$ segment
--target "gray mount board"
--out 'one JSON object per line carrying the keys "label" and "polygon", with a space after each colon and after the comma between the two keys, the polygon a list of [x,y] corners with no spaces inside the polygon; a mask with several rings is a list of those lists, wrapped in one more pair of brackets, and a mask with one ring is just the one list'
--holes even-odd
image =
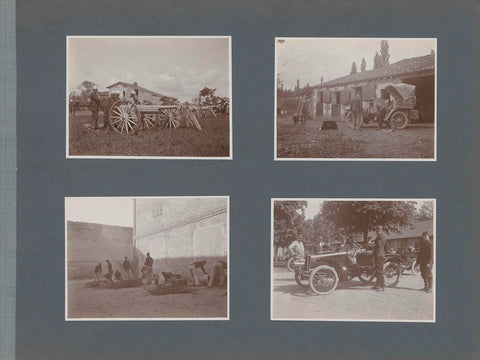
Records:
{"label": "gray mount board", "polygon": [[[479,247],[472,242],[478,194],[473,192],[478,176],[477,108],[478,90],[478,9],[473,2],[398,2],[306,1],[284,2],[243,2],[238,5],[221,1],[188,2],[184,1],[18,1],[17,6],[17,73],[18,196],[16,323],[16,359],[128,359],[141,358],[280,359],[284,358],[357,359],[475,359],[478,325],[478,280],[475,274],[474,252]],[[230,322],[64,322],[64,196],[124,196],[230,195],[231,287]],[[233,95],[233,161],[156,160],[82,160],[65,158],[65,39],[66,35],[232,35]],[[271,197],[437,198],[437,322],[433,324],[368,323],[356,322],[270,322],[270,201]],[[429,163],[413,162],[273,162],[274,76],[274,36],[405,37],[438,37],[438,161]]]}

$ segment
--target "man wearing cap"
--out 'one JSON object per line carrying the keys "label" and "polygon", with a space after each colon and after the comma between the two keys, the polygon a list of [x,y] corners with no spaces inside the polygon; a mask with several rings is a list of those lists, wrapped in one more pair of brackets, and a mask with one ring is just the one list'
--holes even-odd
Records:
{"label": "man wearing cap", "polygon": [[386,238],[383,232],[383,227],[379,225],[376,229],[377,238],[374,240],[374,244],[373,253],[375,270],[376,282],[372,289],[379,291],[384,291],[385,287],[385,282],[383,269],[383,265],[385,261],[385,253],[384,249],[386,244]]}
{"label": "man wearing cap", "polygon": [[422,232],[422,240],[420,244],[420,248],[418,256],[417,261],[420,266],[421,275],[423,279],[424,283],[424,288],[420,290],[428,293],[432,293],[432,288],[433,276],[431,271],[433,263],[433,246],[432,242],[429,238],[428,231]]}
{"label": "man wearing cap", "polygon": [[103,106],[101,102],[100,101],[98,94],[98,89],[96,85],[92,87],[92,92],[89,97],[90,101],[90,106],[92,113],[92,123],[91,128],[94,129],[98,129],[98,118],[99,108],[103,108]]}

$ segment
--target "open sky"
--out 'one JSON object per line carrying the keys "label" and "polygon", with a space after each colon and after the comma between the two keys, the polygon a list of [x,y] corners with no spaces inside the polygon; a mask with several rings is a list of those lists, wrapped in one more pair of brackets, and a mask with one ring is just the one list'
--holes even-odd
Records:
{"label": "open sky", "polygon": [[436,52],[436,39],[398,39],[386,38],[382,39],[360,38],[284,38],[276,40],[277,73],[284,82],[284,89],[294,89],[298,77],[301,88],[308,83],[312,86],[320,83],[323,75],[323,80],[327,81],[348,75],[351,69],[352,62],[355,61],[359,72],[362,58],[366,59],[366,69],[370,71],[373,67],[373,59],[376,52],[380,52],[380,40],[388,40],[389,46],[390,64],[408,58],[429,55],[432,49]]}
{"label": "open sky", "polygon": [[136,81],[138,85],[162,94],[175,97],[182,101],[190,101],[204,87],[215,88],[217,96],[228,97],[230,84],[230,59],[229,38],[189,38],[133,37],[69,37],[68,42],[68,54],[67,58],[68,68],[67,87],[69,92],[78,87],[83,81],[88,80],[97,84],[100,91],[106,90],[106,87],[120,81],[131,83]]}
{"label": "open sky", "polygon": [[65,216],[67,220],[103,224],[112,225],[133,227],[133,198],[125,197],[68,197],[65,201]]}

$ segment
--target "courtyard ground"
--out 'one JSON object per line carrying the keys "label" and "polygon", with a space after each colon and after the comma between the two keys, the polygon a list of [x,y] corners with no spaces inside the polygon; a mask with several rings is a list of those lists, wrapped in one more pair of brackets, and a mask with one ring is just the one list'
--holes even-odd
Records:
{"label": "courtyard ground", "polygon": [[277,117],[277,158],[397,158],[434,159],[434,124],[409,124],[405,129],[392,132],[385,132],[377,128],[377,124],[364,125],[361,130],[353,130],[343,121],[337,121],[338,130],[321,130],[322,121],[309,121],[304,125],[294,125],[290,114]]}
{"label": "courtyard ground", "polygon": [[299,287],[295,281],[293,273],[284,268],[275,267],[273,271],[272,294],[272,319],[283,320],[368,320],[391,321],[434,321],[434,297],[433,292],[428,294],[418,290],[423,287],[423,281],[421,277],[412,275],[408,272],[404,273],[396,288],[386,288],[384,292],[376,292],[367,285],[362,284],[358,279],[339,283],[338,288],[328,295],[317,295],[310,290]]}
{"label": "courtyard ground", "polygon": [[[165,156],[192,157],[229,157],[229,115],[219,115],[215,117],[203,117],[198,120],[203,129],[199,131],[193,128],[179,128],[175,129],[155,128],[140,131],[138,135],[122,134],[110,130],[91,130],[86,126],[91,123],[91,111],[78,111],[73,115],[69,114],[69,155],[74,156]],[[100,127],[103,122],[103,112],[99,116]]]}
{"label": "courtyard ground", "polygon": [[68,318],[159,318],[226,318],[228,309],[226,291],[222,288],[197,287],[192,293],[181,294],[153,295],[149,293],[147,289],[155,289],[154,285],[143,285],[138,287],[115,289],[97,288],[85,286],[90,280],[68,280]]}

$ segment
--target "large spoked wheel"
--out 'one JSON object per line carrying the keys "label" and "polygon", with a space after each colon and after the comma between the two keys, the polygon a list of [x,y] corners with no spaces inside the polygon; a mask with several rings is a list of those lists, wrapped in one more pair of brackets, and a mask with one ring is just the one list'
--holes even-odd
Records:
{"label": "large spoked wheel", "polygon": [[174,129],[180,126],[180,123],[178,118],[179,116],[177,111],[178,110],[173,108],[171,109],[165,109],[161,111],[159,117],[161,126],[168,128]]}
{"label": "large spoked wheel", "polygon": [[296,258],[292,257],[287,261],[287,268],[290,272],[294,272],[294,263],[295,259]]}
{"label": "large spoked wheel", "polygon": [[408,122],[408,116],[406,112],[402,111],[396,111],[391,115],[390,120],[392,127],[395,127],[395,129],[403,129],[407,126]]}
{"label": "large spoked wheel", "polygon": [[360,270],[359,277],[358,275],[360,281],[365,284],[370,284],[372,283],[375,276],[374,271],[362,270],[361,272]]}
{"label": "large spoked wheel", "polygon": [[313,270],[310,276],[309,280],[309,284],[312,291],[317,294],[321,295],[325,295],[329,294],[335,290],[338,284],[339,280],[338,274],[334,268],[330,266],[326,265],[320,265]]}
{"label": "large spoked wheel", "polygon": [[399,283],[401,275],[402,270],[398,264],[394,262],[389,261],[384,264],[384,268],[385,286],[390,287],[394,287]]}
{"label": "large spoked wheel", "polygon": [[114,103],[110,109],[109,114],[109,122],[112,129],[117,132],[122,133],[133,133],[133,131],[137,125],[138,119],[138,113],[135,104],[121,100],[119,100]]}
{"label": "large spoked wheel", "polygon": [[309,286],[309,276],[304,274],[303,271],[299,270],[295,270],[295,280],[298,285],[303,288],[308,288]]}
{"label": "large spoked wheel", "polygon": [[147,129],[152,128],[156,126],[157,117],[156,114],[144,114],[142,118],[143,118],[143,120],[144,128]]}
{"label": "large spoked wheel", "polygon": [[420,266],[416,259],[412,264],[411,266],[411,270],[412,274],[416,276],[420,274]]}

